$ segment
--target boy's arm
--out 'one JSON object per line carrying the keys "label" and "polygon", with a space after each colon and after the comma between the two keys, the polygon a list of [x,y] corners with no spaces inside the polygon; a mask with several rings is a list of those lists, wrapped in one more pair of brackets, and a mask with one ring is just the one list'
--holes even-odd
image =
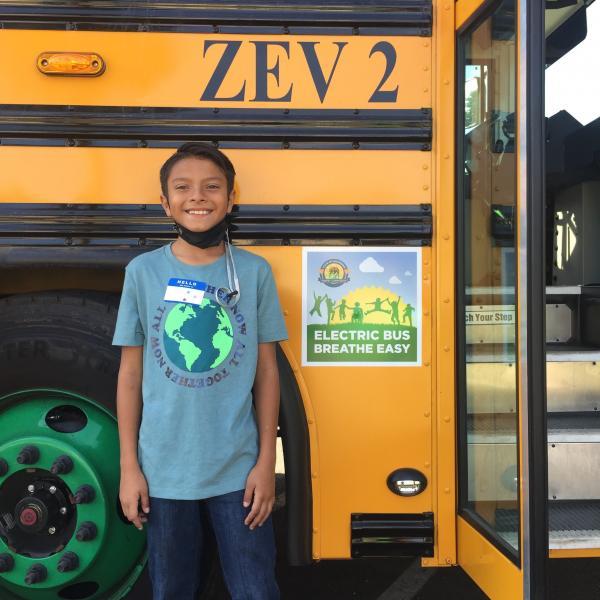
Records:
{"label": "boy's arm", "polygon": [[121,361],[118,377],[117,394],[117,413],[120,447],[121,469],[135,466],[139,467],[137,453],[138,435],[141,418],[142,400],[141,391],[143,346],[122,346]]}
{"label": "boy's arm", "polygon": [[120,498],[124,514],[131,521],[141,530],[145,518],[138,514],[138,504],[141,500],[143,513],[149,512],[149,501],[147,484],[139,465],[137,452],[139,427],[141,419],[142,401],[141,387],[143,366],[143,346],[123,346],[122,350],[117,389],[117,413],[120,447],[121,480],[120,491]]}
{"label": "boy's arm", "polygon": [[244,505],[248,506],[252,501],[252,508],[245,521],[252,530],[256,525],[261,526],[271,512],[275,498],[275,476],[276,442],[279,407],[279,377],[276,359],[276,342],[258,343],[258,355],[256,375],[253,389],[259,437],[259,456],[256,464],[248,476],[244,498]]}

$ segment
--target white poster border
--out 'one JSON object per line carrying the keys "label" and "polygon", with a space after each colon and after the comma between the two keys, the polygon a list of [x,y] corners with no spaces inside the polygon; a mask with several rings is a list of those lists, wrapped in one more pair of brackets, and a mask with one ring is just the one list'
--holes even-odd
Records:
{"label": "white poster border", "polygon": [[[301,340],[302,346],[301,367],[308,367],[422,367],[422,343],[423,339],[422,324],[422,248],[409,246],[396,247],[384,246],[358,246],[354,247],[338,246],[303,246],[302,251],[302,323]],[[352,252],[370,252],[368,251],[381,253],[390,252],[398,253],[411,252],[417,255],[417,284],[416,288],[417,300],[417,308],[415,312],[418,316],[416,325],[417,331],[417,360],[412,362],[308,362],[307,357],[307,325],[308,317],[306,292],[308,283],[307,276],[307,258],[309,252],[335,253],[340,254]]]}

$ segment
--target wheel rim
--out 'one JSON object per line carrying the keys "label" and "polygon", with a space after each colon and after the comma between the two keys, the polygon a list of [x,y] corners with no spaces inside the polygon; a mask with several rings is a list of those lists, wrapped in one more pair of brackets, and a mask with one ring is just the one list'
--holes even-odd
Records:
{"label": "wheel rim", "polygon": [[120,512],[118,499],[119,477],[119,447],[116,420],[107,409],[88,398],[68,391],[52,389],[22,390],[0,398],[0,514],[0,585],[9,598],[46,599],[54,598],[89,599],[104,598],[114,600],[124,597],[142,571],[145,561],[145,534],[129,524]]}

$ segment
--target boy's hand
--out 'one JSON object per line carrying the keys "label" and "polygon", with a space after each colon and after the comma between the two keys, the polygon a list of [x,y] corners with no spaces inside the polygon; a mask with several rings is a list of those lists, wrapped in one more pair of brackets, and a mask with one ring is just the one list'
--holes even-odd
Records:
{"label": "boy's hand", "polygon": [[[141,531],[143,527],[142,524],[147,522],[146,514],[150,511],[148,487],[147,482],[139,466],[129,468],[125,470],[121,469],[121,476],[119,497],[123,511],[127,519],[131,522]],[[139,511],[140,503],[143,512]]]}
{"label": "boy's hand", "polygon": [[266,464],[258,462],[250,472],[247,479],[243,503],[244,507],[248,507],[252,501],[252,507],[244,522],[252,530],[257,526],[261,526],[271,513],[275,500],[275,479],[274,466],[271,464]]}

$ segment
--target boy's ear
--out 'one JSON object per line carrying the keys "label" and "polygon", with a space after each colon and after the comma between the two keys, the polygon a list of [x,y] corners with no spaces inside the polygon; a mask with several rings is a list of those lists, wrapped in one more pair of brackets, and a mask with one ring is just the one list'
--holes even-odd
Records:
{"label": "boy's ear", "polygon": [[162,194],[160,196],[160,201],[163,208],[167,216],[171,217],[171,213],[169,203],[167,198]]}
{"label": "boy's ear", "polygon": [[235,190],[232,190],[229,195],[227,211],[227,213],[230,213],[232,210],[235,199]]}

